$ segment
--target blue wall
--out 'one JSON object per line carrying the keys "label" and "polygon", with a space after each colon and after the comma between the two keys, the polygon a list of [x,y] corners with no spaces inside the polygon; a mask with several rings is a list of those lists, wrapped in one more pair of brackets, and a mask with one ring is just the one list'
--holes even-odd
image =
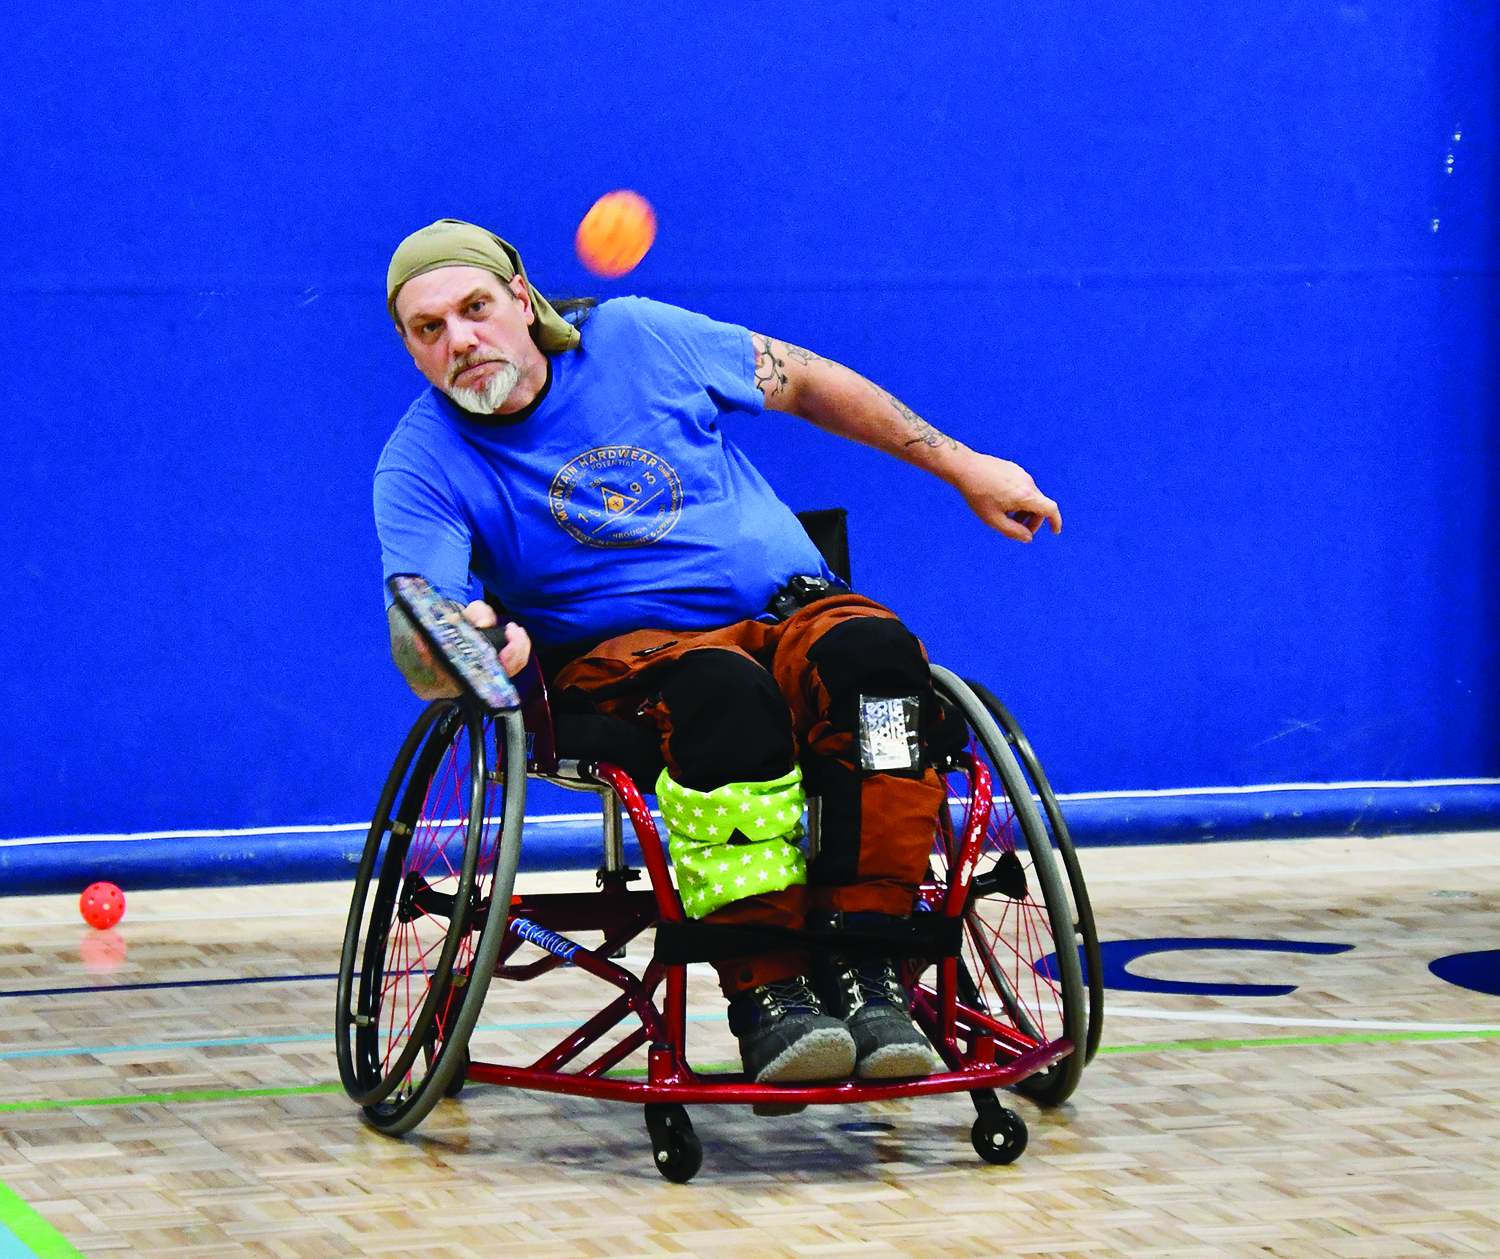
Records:
{"label": "blue wall", "polygon": [[[647,293],[782,336],[854,365],[968,443],[1019,460],[1064,507],[1066,532],[1024,549],[985,533],[946,486],[782,416],[742,424],[739,437],[794,507],[850,507],[857,584],[903,611],[940,660],[985,677],[1028,727],[1060,791],[1500,774],[1500,591],[1497,587],[1496,12],[1494,5],[1135,0],[1104,15],[1051,0],[972,13],[934,3],[502,6],[82,4],[12,14],[0,52],[0,281],[10,313],[0,434],[0,525],[11,557],[0,835],[295,824],[365,818],[393,747],[417,706],[388,663],[368,486],[377,451],[419,384],[383,313],[383,266],[401,235],[442,214],[477,219],[517,242],[546,290]],[[620,185],[643,191],[661,216],[657,247],[626,282],[591,282],[571,254],[572,227],[597,194]]]}

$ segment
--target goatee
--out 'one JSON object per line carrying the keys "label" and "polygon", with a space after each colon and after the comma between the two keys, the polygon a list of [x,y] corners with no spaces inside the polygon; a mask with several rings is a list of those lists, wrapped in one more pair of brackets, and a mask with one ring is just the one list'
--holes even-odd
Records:
{"label": "goatee", "polygon": [[[472,389],[450,384],[446,391],[451,399],[463,409],[480,414],[494,414],[504,404],[519,382],[521,371],[518,365],[506,360],[481,360],[500,362],[499,370],[495,371],[481,388]],[[455,374],[474,364],[461,364],[455,370]]]}

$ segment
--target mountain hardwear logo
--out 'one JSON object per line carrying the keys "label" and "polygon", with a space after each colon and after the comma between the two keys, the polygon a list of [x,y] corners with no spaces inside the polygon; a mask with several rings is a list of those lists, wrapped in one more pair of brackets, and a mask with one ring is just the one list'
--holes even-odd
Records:
{"label": "mountain hardwear logo", "polygon": [[554,518],[573,538],[587,545],[604,548],[632,547],[652,544],[670,531],[681,515],[682,485],[674,469],[654,453],[631,445],[594,448],[568,462],[552,479],[548,500]]}

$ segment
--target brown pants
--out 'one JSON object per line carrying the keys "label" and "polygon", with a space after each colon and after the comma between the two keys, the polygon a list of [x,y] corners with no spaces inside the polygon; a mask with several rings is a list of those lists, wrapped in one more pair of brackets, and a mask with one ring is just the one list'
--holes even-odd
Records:
{"label": "brown pants", "polygon": [[[807,792],[823,799],[819,855],[809,866],[809,885],[739,900],[709,915],[707,922],[803,926],[810,910],[908,915],[931,854],[936,820],[946,793],[933,770],[869,773],[860,769],[855,730],[858,695],[930,695],[925,654],[918,640],[885,608],[861,596],[846,593],[813,603],[777,625],[750,620],[709,631],[640,630],[608,641],[560,669],[554,684],[559,700],[647,725],[657,732],[672,779],[699,791],[736,781],[761,781],[783,775],[800,762]],[[806,971],[809,959],[803,953],[779,953],[718,964],[725,995]]]}

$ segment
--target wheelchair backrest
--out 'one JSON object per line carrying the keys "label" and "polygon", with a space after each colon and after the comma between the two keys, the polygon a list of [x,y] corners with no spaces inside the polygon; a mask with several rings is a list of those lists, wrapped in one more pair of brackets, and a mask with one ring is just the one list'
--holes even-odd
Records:
{"label": "wheelchair backrest", "polygon": [[847,528],[847,512],[843,507],[796,512],[799,521],[833,572],[852,588]]}

